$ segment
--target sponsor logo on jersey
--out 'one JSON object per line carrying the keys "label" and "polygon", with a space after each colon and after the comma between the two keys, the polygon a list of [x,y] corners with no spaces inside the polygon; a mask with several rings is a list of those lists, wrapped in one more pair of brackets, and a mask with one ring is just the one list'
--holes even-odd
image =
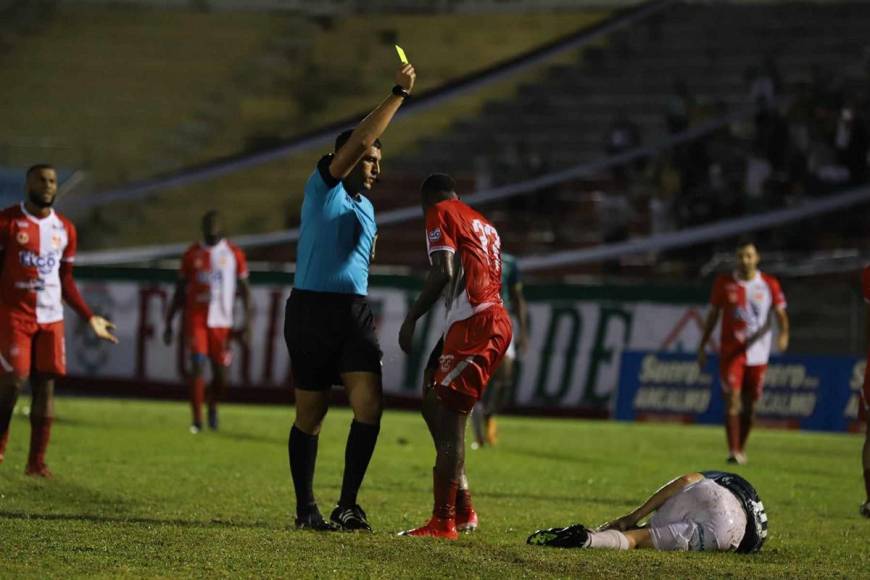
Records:
{"label": "sponsor logo on jersey", "polygon": [[428,235],[428,239],[433,242],[439,241],[441,239],[442,235],[440,228],[437,227],[429,231]]}
{"label": "sponsor logo on jersey", "polygon": [[49,252],[45,255],[40,255],[28,250],[19,251],[19,259],[22,266],[29,268],[36,268],[41,274],[45,275],[50,274],[56,270],[59,264],[59,254],[56,252]]}
{"label": "sponsor logo on jersey", "polygon": [[220,269],[216,271],[201,271],[197,272],[196,277],[196,281],[201,284],[207,285],[212,284],[220,284],[223,280],[223,273]]}
{"label": "sponsor logo on jersey", "polygon": [[19,228],[26,228],[29,226],[29,222],[25,220],[19,220],[21,221],[17,221],[16,224]]}
{"label": "sponsor logo on jersey", "polygon": [[443,355],[439,357],[440,372],[444,373],[448,373],[452,369],[454,360],[454,355]]}
{"label": "sponsor logo on jersey", "polygon": [[21,245],[26,245],[29,241],[29,236],[27,232],[25,231],[19,231],[16,236],[16,238],[17,242]]}

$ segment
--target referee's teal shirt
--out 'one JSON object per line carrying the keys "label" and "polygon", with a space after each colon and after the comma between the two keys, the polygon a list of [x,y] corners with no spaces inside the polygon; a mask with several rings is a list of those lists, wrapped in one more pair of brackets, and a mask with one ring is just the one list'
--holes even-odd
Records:
{"label": "referee's teal shirt", "polygon": [[341,182],[332,177],[328,171],[333,155],[323,157],[306,183],[301,215],[301,228],[297,251],[297,262],[294,287],[302,290],[348,294],[367,295],[368,274],[377,228],[372,204],[363,194],[352,195],[347,192]]}

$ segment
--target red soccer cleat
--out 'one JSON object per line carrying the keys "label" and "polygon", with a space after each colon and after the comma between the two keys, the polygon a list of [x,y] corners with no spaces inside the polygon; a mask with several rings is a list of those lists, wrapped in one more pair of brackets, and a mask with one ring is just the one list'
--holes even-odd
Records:
{"label": "red soccer cleat", "polygon": [[472,509],[463,513],[458,512],[456,516],[456,528],[458,532],[473,532],[478,528],[479,522],[477,513]]}
{"label": "red soccer cleat", "polygon": [[51,479],[54,477],[52,472],[49,469],[44,463],[38,464],[31,464],[29,462],[25,470],[25,475],[33,477],[39,477],[47,479]]}
{"label": "red soccer cleat", "polygon": [[426,537],[434,537],[449,540],[457,540],[459,536],[456,525],[455,520],[451,519],[445,519],[434,516],[423,526],[415,529],[403,531],[398,534],[401,536]]}

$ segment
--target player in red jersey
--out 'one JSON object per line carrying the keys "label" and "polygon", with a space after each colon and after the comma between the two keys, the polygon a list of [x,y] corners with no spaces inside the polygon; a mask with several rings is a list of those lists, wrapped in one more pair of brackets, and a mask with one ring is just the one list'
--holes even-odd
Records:
{"label": "player in red jersey", "polygon": [[722,318],[720,348],[720,372],[726,411],[725,423],[730,463],[746,464],[745,448],[754,418],[756,404],[761,397],[772,340],[772,319],[776,318],[778,325],[777,347],[781,353],[789,347],[789,321],[786,311],[786,301],[777,278],[757,270],[760,257],[755,245],[749,241],[738,244],[736,255],[737,268],[733,273],[719,275],[714,283],[710,301],[711,305],[698,351],[698,363],[703,370],[707,361],[706,346],[721,314]]}
{"label": "player in red jersey", "polygon": [[217,405],[227,385],[227,369],[231,362],[229,339],[233,324],[233,308],[238,285],[245,314],[242,339],[247,343],[250,333],[251,305],[246,256],[242,250],[224,237],[220,214],[212,209],[202,217],[203,242],[194,243],[184,254],[175,293],[166,315],[164,340],[167,345],[173,341],[172,322],[177,310],[184,309],[183,333],[191,356],[190,394],[193,420],[190,431],[197,434],[202,428],[202,404],[206,394],[204,374],[206,359],[211,361],[212,381],[207,394],[209,427],[215,431],[218,427]]}
{"label": "player in red jersey", "polygon": [[862,294],[868,306],[866,310],[865,331],[868,347],[868,356],[863,387],[862,396],[867,426],[865,439],[862,453],[863,473],[865,485],[866,499],[865,503],[860,507],[860,513],[865,517],[870,518],[870,265],[863,270],[862,279]]}
{"label": "player in red jersey", "polygon": [[473,508],[464,467],[466,421],[469,413],[482,396],[490,377],[501,361],[511,341],[512,333],[511,320],[501,300],[501,265],[500,239],[496,230],[485,217],[458,199],[453,178],[443,174],[433,174],[420,187],[426,222],[427,245],[431,266],[422,291],[409,311],[400,331],[399,345],[407,354],[411,351],[416,321],[428,312],[443,293],[447,302],[446,330],[442,341],[433,352],[425,374],[422,412],[436,447],[436,462],[434,470],[434,508],[432,518],[423,526],[401,534],[457,539],[459,529],[471,530],[477,528],[477,515]]}
{"label": "player in red jersey", "polygon": [[18,395],[29,377],[32,391],[30,452],[25,473],[32,476],[52,477],[44,460],[54,416],[53,392],[55,378],[66,373],[63,301],[87,321],[98,337],[114,343],[118,341],[111,331],[115,326],[102,317],[94,315],[81,296],[72,275],[77,243],[76,229],[72,223],[52,209],[57,194],[57,179],[55,169],[46,163],[29,168],[26,175],[27,198],[21,203],[0,212],[0,464],[4,458],[11,419]]}

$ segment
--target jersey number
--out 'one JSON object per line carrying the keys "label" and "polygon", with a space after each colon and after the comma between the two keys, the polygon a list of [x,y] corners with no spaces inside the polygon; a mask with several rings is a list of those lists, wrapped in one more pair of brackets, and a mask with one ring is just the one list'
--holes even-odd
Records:
{"label": "jersey number", "polygon": [[[490,264],[500,271],[501,267],[500,238],[495,228],[491,225],[483,223],[476,219],[472,221],[472,228],[474,233],[478,235],[483,250],[489,260]],[[493,250],[490,254],[490,246]]]}

